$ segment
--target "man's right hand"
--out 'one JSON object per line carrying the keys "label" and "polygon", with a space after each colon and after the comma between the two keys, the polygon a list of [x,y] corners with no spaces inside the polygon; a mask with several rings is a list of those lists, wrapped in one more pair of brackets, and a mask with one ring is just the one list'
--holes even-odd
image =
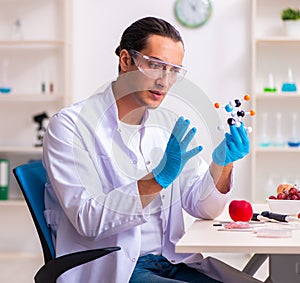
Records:
{"label": "man's right hand", "polygon": [[190,124],[190,120],[180,117],[177,121],[173,129],[170,137],[163,157],[159,164],[153,171],[153,175],[156,181],[161,187],[166,188],[176,179],[181,172],[188,160],[197,154],[202,151],[202,146],[196,147],[186,152],[188,146],[196,133],[196,128],[191,128],[185,136],[185,134]]}

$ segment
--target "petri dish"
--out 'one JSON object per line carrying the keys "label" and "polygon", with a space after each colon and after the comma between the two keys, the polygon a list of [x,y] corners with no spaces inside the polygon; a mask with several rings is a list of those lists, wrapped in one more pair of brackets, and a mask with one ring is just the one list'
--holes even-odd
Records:
{"label": "petri dish", "polygon": [[255,230],[256,236],[262,238],[291,238],[292,236],[292,230],[294,229],[285,228],[281,228],[264,227],[256,229]]}

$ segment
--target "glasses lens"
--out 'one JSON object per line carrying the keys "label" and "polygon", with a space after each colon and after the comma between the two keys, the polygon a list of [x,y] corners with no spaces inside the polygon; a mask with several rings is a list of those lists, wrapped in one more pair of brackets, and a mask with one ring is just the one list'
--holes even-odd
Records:
{"label": "glasses lens", "polygon": [[187,71],[183,67],[171,64],[157,59],[151,58],[140,53],[132,49],[130,53],[133,58],[134,62],[137,67],[143,74],[152,79],[157,79],[162,78],[166,76],[168,76],[169,82],[173,82],[177,81],[182,80],[185,75]]}

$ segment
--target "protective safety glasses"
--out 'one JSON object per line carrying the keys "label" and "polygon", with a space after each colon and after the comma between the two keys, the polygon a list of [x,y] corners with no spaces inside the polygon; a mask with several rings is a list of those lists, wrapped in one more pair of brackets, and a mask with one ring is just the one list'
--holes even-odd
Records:
{"label": "protective safety glasses", "polygon": [[129,50],[129,53],[132,57],[135,64],[139,71],[148,77],[152,79],[160,79],[167,75],[169,83],[174,83],[175,81],[179,81],[183,79],[187,71],[186,69],[180,66],[176,65],[144,55],[136,50]]}

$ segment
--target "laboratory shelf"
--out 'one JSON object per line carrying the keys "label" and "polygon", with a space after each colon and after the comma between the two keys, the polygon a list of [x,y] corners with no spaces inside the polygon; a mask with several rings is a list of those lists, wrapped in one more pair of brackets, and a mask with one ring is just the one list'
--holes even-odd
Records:
{"label": "laboratory shelf", "polygon": [[284,153],[282,154],[289,153],[300,153],[300,147],[292,147],[286,146],[280,147],[272,146],[266,147],[256,146],[254,150],[258,153],[272,153],[270,154],[277,153]]}
{"label": "laboratory shelf", "polygon": [[[284,182],[289,182],[293,183],[300,180],[299,166],[300,160],[300,147],[288,147],[287,141],[291,141],[300,142],[300,103],[300,35],[289,35],[281,18],[281,12],[288,7],[292,7],[299,8],[299,0],[252,0],[252,8],[251,65],[252,69],[251,76],[252,108],[256,110],[256,117],[252,121],[252,128],[251,141],[252,145],[251,156],[251,198],[252,202],[262,202],[266,197],[268,189],[268,180],[275,175],[274,189],[275,191],[278,184]],[[288,83],[295,83],[297,91],[291,92],[282,92],[282,86]],[[260,147],[260,143],[271,142],[271,146],[267,147]],[[276,88],[277,92],[263,92],[267,88],[271,89]]]}
{"label": "laboratory shelf", "polygon": [[296,37],[278,36],[266,36],[264,37],[260,37],[255,39],[255,42],[259,44],[260,43],[277,43],[281,44],[292,43],[300,43],[300,37]]}
{"label": "laboratory shelf", "polygon": [[37,154],[42,153],[42,149],[41,147],[27,146],[0,146],[0,153],[12,153],[19,154],[17,153],[32,154]]}
{"label": "laboratory shelf", "polygon": [[61,101],[64,97],[63,94],[47,93],[38,93],[34,94],[24,93],[18,93],[10,92],[12,93],[5,94],[1,94],[0,97],[0,101],[11,102],[49,102],[53,101],[53,102],[57,101],[57,102]]}
{"label": "laboratory shelf", "polygon": [[[44,112],[50,117],[59,110],[72,102],[72,30],[73,0],[0,0],[0,87],[2,91],[0,95],[0,159],[9,160],[9,166],[7,170],[9,178],[5,180],[8,185],[8,200],[0,200],[0,221],[1,225],[0,246],[0,282],[32,282],[35,273],[42,262],[42,251],[33,221],[21,191],[13,174],[12,169],[24,163],[40,160],[42,156],[42,146],[35,147],[34,144],[41,144],[39,122],[33,119]],[[22,270],[20,278],[12,278],[11,270]],[[47,126],[48,118],[42,121],[43,127]],[[5,93],[6,88],[11,88],[11,92]],[[6,268],[11,265],[14,269]]]}
{"label": "laboratory shelf", "polygon": [[[45,1],[37,0],[0,0],[1,5],[0,14],[0,85],[2,89],[11,88],[10,93],[0,92],[0,136],[0,158],[9,160],[9,199],[17,199],[23,197],[11,170],[21,164],[42,158],[42,147],[34,147],[35,143],[40,145],[42,139],[39,121],[33,119],[44,113],[48,115],[41,121],[43,128],[47,126],[48,118],[72,102],[72,14],[73,0],[49,0]],[[10,202],[6,202],[9,208]]]}
{"label": "laboratory shelf", "polygon": [[2,207],[6,207],[6,206],[11,208],[16,207],[25,207],[27,206],[25,200],[20,198],[21,199],[5,200],[0,200],[0,206]]}
{"label": "laboratory shelf", "polygon": [[256,98],[259,99],[285,99],[296,98],[300,98],[300,92],[286,92],[276,91],[278,92],[260,93],[256,92]]}

